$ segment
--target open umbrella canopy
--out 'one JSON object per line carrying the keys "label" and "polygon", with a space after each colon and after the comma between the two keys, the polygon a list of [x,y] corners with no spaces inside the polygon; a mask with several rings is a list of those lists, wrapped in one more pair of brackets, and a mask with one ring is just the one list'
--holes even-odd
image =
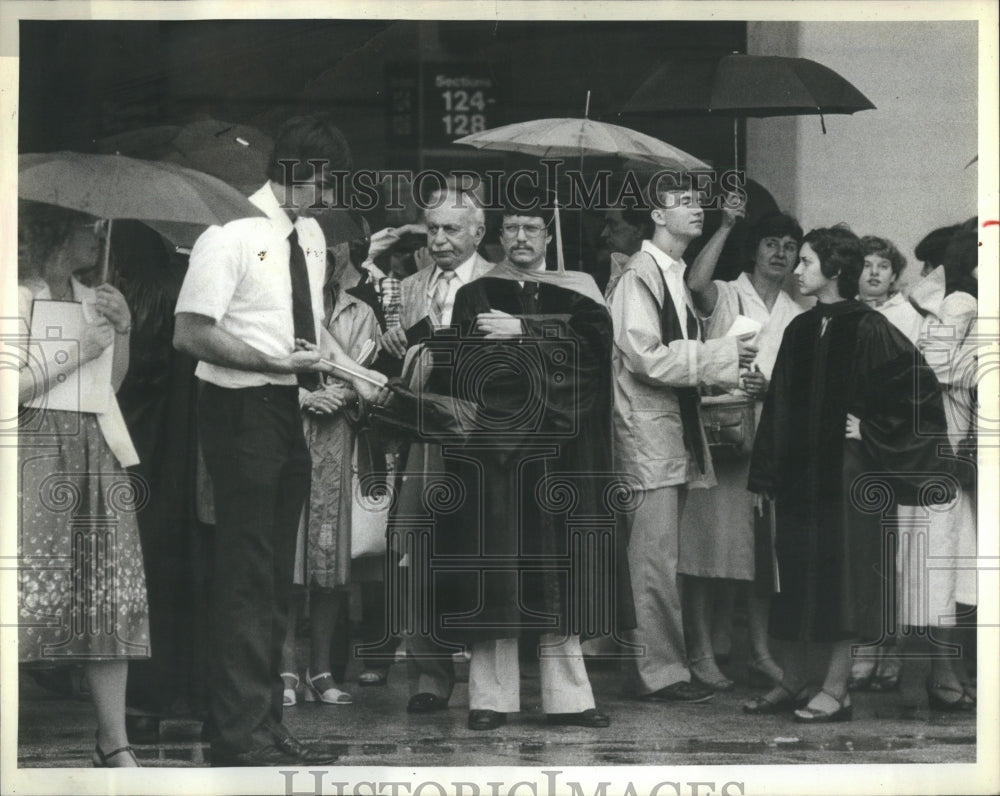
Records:
{"label": "open umbrella canopy", "polygon": [[851,114],[857,111],[875,108],[874,104],[849,82],[832,69],[808,59],[793,57],[730,54],[720,58],[704,59],[692,58],[672,59],[660,65],[641,85],[619,111],[619,115],[641,116],[717,114],[756,117],[817,114]]}
{"label": "open umbrella canopy", "polygon": [[[103,152],[114,152],[129,156],[173,163],[217,177],[248,196],[264,185],[273,143],[271,138],[255,127],[212,119],[203,119],[182,125],[165,125],[140,128],[101,139],[97,147]],[[346,210],[332,208],[317,214],[317,220],[323,229],[327,244],[331,246],[363,236],[363,231]],[[170,222],[155,221],[148,224],[180,249],[190,249],[204,227]]]}
{"label": "open umbrella canopy", "polygon": [[477,148],[516,152],[543,157],[581,157],[591,155],[615,155],[638,160],[665,168],[683,171],[709,169],[708,165],[691,155],[658,139],[628,128],[587,118],[552,118],[516,123],[473,134],[458,139],[453,143],[469,145]]}
{"label": "open umbrella canopy", "polygon": [[98,150],[105,153],[117,153],[132,157],[170,162],[215,176],[248,195],[258,189],[266,181],[266,171],[273,144],[272,139],[256,127],[211,119],[203,119],[179,126],[167,125],[139,128],[102,139],[98,143]]}
{"label": "open umbrella canopy", "polygon": [[[709,170],[708,164],[681,150],[655,138],[631,129],[585,117],[540,119],[503,126],[457,139],[454,143],[468,145],[478,148],[521,153],[541,157],[574,157],[583,160],[584,156],[613,155],[654,165],[662,169],[676,171]],[[565,272],[559,206],[556,200],[554,222],[556,242],[557,269],[559,273]]]}
{"label": "open umbrella canopy", "polygon": [[184,222],[202,225],[223,224],[240,218],[264,215],[239,191],[215,177],[170,163],[141,160],[119,155],[103,155],[64,151],[56,153],[20,154],[18,165],[18,197],[78,210],[99,218]]}

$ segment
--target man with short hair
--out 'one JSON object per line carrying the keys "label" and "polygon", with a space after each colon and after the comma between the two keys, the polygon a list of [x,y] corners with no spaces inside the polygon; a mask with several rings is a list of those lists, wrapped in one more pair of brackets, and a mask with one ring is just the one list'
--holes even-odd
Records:
{"label": "man with short hair", "polygon": [[[310,215],[320,199],[333,196],[326,183],[332,170],[349,168],[349,151],[344,137],[326,116],[290,118],[277,134],[265,185],[249,199],[266,214],[211,227],[196,242],[176,307],[175,347],[199,359],[199,434],[215,497],[214,568],[212,579],[213,638],[210,712],[213,766],[301,765],[332,762],[332,754],[300,744],[282,724],[281,650],[288,618],[299,516],[310,484],[310,455],[304,439],[298,397],[299,386],[317,387],[317,372],[328,370],[324,357],[384,383],[384,377],[356,366],[322,326],[326,246],[319,224]],[[378,389],[361,379],[350,379],[359,394],[374,400]]]}
{"label": "man with short hair", "polygon": [[739,366],[751,363],[757,350],[742,339],[732,337],[703,341],[689,291],[685,287],[683,254],[689,243],[701,234],[704,214],[694,191],[682,187],[658,193],[656,206],[649,212],[654,233],[627,262],[620,276],[608,284],[607,296],[614,324],[614,421],[616,468],[638,479],[641,501],[625,521],[628,528],[628,560],[636,606],[637,629],[627,634],[628,641],[642,650],[629,661],[630,689],[640,696],[665,701],[700,702],[712,698],[713,691],[691,681],[684,641],[680,593],[677,580],[678,530],[687,486],[713,486],[712,464],[698,411],[698,388],[704,385],[731,388],[739,385]]}
{"label": "man with short hair", "polygon": [[[405,357],[407,350],[437,327],[447,326],[451,323],[455,297],[460,288],[488,272],[494,265],[479,255],[477,249],[485,233],[484,213],[471,193],[447,189],[431,194],[424,215],[427,232],[427,245],[433,264],[402,280],[400,285],[399,326],[387,329],[382,338],[383,347],[387,353],[400,358]],[[407,665],[411,694],[407,707],[407,711],[416,715],[446,710],[455,680],[452,650],[440,645],[437,640],[416,630],[407,640]],[[412,515],[423,512],[422,494],[429,478],[445,470],[439,444],[418,442],[411,445],[407,456],[397,515]],[[410,566],[419,566],[421,562],[410,559]],[[407,343],[407,329],[411,340]]]}
{"label": "man with short hair", "polygon": [[[446,471],[462,484],[458,506],[437,520],[437,553],[444,562],[455,555],[466,562],[460,570],[452,567],[433,594],[438,632],[471,645],[469,728],[476,730],[495,729],[520,708],[518,639],[528,630],[541,631],[539,652],[542,708],[550,724],[607,727],[610,719],[597,710],[580,648],[581,617],[612,607],[615,601],[585,576],[597,565],[581,553],[590,534],[614,533],[613,517],[604,502],[606,480],[610,471],[610,316],[590,275],[546,271],[546,250],[552,239],[549,215],[540,209],[506,210],[500,235],[506,261],[459,290],[451,323],[458,333],[442,382],[436,366],[430,383],[475,405],[466,443],[445,454]],[[597,531],[574,525],[575,518],[610,517],[609,523]],[[560,504],[561,496],[572,493],[572,507]],[[609,555],[600,563],[612,566]]]}

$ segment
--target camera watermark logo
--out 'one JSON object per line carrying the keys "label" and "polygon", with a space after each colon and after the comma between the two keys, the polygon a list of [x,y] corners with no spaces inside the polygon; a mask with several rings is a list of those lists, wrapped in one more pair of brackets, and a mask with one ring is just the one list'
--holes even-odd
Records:
{"label": "camera watermark logo", "polygon": [[975,523],[975,516],[957,478],[949,472],[912,472],[894,473],[863,473],[850,484],[850,504],[860,515],[868,515],[877,525],[869,527],[862,519],[852,538],[857,542],[863,534],[870,542],[864,552],[854,549],[854,555],[868,553],[872,560],[859,569],[879,579],[881,615],[878,637],[867,643],[852,646],[852,656],[858,659],[874,659],[901,640],[911,637],[925,638],[930,645],[920,649],[898,648],[892,653],[898,657],[924,659],[963,657],[963,647],[935,638],[935,628],[956,626],[961,618],[956,607],[963,594],[970,604],[975,604],[977,559],[975,549],[963,549],[959,523]]}
{"label": "camera watermark logo", "polygon": [[[453,330],[442,330],[425,343],[425,351],[416,364],[418,383],[424,386],[419,395],[418,421],[420,433],[429,439],[463,441],[495,439],[502,445],[530,434],[553,439],[575,438],[579,432],[580,400],[577,372],[580,364],[579,343],[566,335],[560,324],[543,325],[541,337],[520,338],[515,342],[490,339],[479,336],[457,336]],[[442,412],[454,420],[444,420]]]}
{"label": "camera watermark logo", "polygon": [[[17,565],[19,572],[19,625],[25,643],[38,645],[43,659],[102,657],[109,644],[134,656],[149,655],[149,638],[132,638],[121,618],[131,613],[144,616],[146,600],[143,566],[133,516],[149,502],[149,484],[137,474],[118,471],[105,473],[69,471],[50,472],[51,457],[42,452],[24,458],[20,471],[21,510]],[[131,523],[130,533],[123,533],[122,522]]]}

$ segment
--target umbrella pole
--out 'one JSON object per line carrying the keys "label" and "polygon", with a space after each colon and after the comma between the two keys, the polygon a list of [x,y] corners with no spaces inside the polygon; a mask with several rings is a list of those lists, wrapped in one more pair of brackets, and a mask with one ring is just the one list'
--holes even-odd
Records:
{"label": "umbrella pole", "polygon": [[[584,211],[581,206],[578,215],[578,260],[577,269],[583,272],[583,239]],[[591,91],[588,90],[586,96],[584,119],[589,119],[589,111],[591,95]],[[580,162],[579,165],[580,179],[583,180],[584,153],[581,146]]]}
{"label": "umbrella pole", "polygon": [[112,229],[113,225],[113,219],[108,219],[107,235],[105,239],[101,270],[100,269],[98,284],[102,284],[107,281],[109,270],[109,261]]}
{"label": "umbrella pole", "polygon": [[738,171],[739,167],[738,142],[738,126],[739,120],[737,116],[733,116],[733,136],[734,148],[733,152],[734,158],[734,171]]}
{"label": "umbrella pole", "polygon": [[562,274],[565,270],[562,239],[558,198],[554,198],[554,217],[556,241],[557,259],[557,271]]}

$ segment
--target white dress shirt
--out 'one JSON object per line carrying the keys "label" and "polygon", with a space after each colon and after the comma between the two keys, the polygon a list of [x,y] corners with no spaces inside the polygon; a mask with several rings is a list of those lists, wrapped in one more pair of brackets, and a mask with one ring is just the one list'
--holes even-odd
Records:
{"label": "white dress shirt", "polygon": [[[221,226],[210,226],[198,239],[191,253],[189,267],[177,301],[175,313],[193,313],[211,317],[219,327],[266,355],[286,356],[294,350],[294,332],[291,279],[289,270],[291,219],[280,206],[268,183],[249,198],[267,216],[240,219]],[[326,246],[323,233],[315,219],[301,216],[293,223],[306,260],[317,342],[324,314],[322,290],[326,271]],[[296,385],[295,374],[262,373],[229,368],[200,361],[195,372],[198,378],[226,388],[240,388],[267,384]]]}
{"label": "white dress shirt", "polygon": [[694,315],[693,305],[690,300],[684,279],[686,266],[683,260],[675,260],[656,246],[649,240],[644,240],[640,249],[653,257],[664,276],[666,284],[676,311],[679,325],[684,339],[688,339],[687,324],[687,311],[689,307]]}
{"label": "white dress shirt", "polygon": [[753,285],[749,274],[743,273],[733,281],[714,280],[717,290],[716,306],[712,314],[705,319],[707,336],[715,338],[725,335],[740,313],[762,325],[753,342],[759,348],[754,362],[770,381],[785,329],[794,317],[804,311],[805,307],[799,304],[784,290],[780,290],[770,311]]}
{"label": "white dress shirt", "polygon": [[[475,251],[471,257],[454,269],[455,277],[449,281],[449,289],[442,308],[440,322],[441,326],[448,326],[451,322],[451,318],[454,307],[455,297],[460,287],[471,281],[476,255]],[[433,306],[433,299],[442,271],[440,267],[435,265],[434,270],[428,282],[427,295],[428,306]]]}

